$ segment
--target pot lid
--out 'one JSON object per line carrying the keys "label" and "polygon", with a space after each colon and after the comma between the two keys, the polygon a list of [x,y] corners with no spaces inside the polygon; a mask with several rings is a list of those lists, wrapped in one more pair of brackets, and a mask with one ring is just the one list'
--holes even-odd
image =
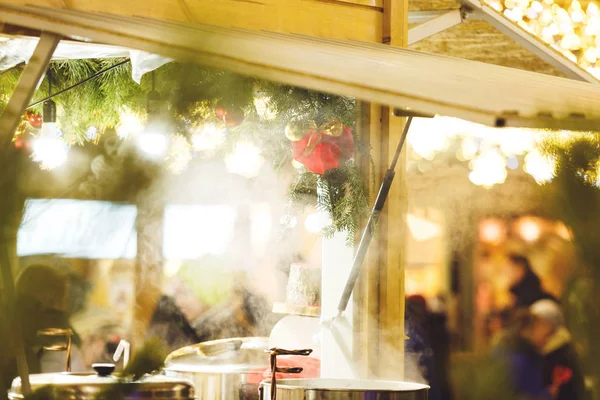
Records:
{"label": "pot lid", "polygon": [[[116,391],[123,393],[125,399],[133,398],[138,399],[194,399],[194,390],[191,384],[182,380],[159,375],[151,375],[134,382],[121,380],[111,374],[114,369],[114,365],[108,364],[93,365],[98,373],[50,373],[30,375],[30,381],[33,392],[43,387],[48,387],[50,391],[50,398],[65,400],[80,400],[114,398],[111,392]],[[9,394],[11,399],[23,399],[20,377],[13,380]]]}
{"label": "pot lid", "polygon": [[235,338],[204,342],[177,350],[169,355],[165,362],[165,370],[181,372],[228,373],[239,373],[258,372],[262,374],[265,369],[269,368],[268,357],[265,352],[268,348],[268,337],[250,337],[248,338]]}

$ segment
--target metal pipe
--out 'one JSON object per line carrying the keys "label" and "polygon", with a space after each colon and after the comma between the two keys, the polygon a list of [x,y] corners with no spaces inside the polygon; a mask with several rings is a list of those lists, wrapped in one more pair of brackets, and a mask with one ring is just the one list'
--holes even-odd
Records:
{"label": "metal pipe", "polygon": [[394,156],[392,162],[385,175],[382,182],[376,199],[373,208],[366,225],[353,262],[353,266],[349,276],[338,306],[338,317],[346,310],[349,300],[354,288],[372,238],[372,231],[375,220],[377,219],[384,206],[395,175],[395,168],[405,142],[413,117],[409,116],[404,127],[401,137]]}

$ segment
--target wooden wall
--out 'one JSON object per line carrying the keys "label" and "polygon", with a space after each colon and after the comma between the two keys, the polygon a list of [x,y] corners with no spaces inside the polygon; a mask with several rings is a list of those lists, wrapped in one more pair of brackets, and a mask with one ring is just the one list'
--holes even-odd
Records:
{"label": "wooden wall", "polygon": [[127,1],[117,0],[6,0],[8,4],[31,5],[118,14],[125,16],[140,16],[158,19],[200,23],[222,26],[290,33],[336,38],[379,42],[381,35],[384,0],[131,0]]}

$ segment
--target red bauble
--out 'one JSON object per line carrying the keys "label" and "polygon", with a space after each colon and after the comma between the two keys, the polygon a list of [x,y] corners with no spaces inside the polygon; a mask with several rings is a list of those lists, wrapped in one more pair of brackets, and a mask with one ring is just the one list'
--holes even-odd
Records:
{"label": "red bauble", "polygon": [[238,107],[231,108],[227,108],[221,105],[216,107],[215,112],[217,118],[224,121],[228,127],[234,127],[239,126],[243,122],[244,118],[244,113],[242,109]]}
{"label": "red bauble", "polygon": [[224,106],[219,106],[215,109],[215,113],[218,119],[224,119],[225,116],[227,112]]}
{"label": "red bauble", "polygon": [[22,137],[18,137],[13,143],[16,150],[20,152],[27,152],[29,151],[31,146],[29,141],[26,140]]}
{"label": "red bauble", "polygon": [[42,124],[42,115],[30,112],[26,114],[27,119],[31,126],[35,128],[41,128]]}
{"label": "red bauble", "polygon": [[233,110],[229,111],[226,112],[223,119],[228,127],[234,127],[238,126],[243,122],[244,118],[244,113],[242,109],[240,108],[234,108]]}
{"label": "red bauble", "polygon": [[300,140],[292,143],[294,159],[304,165],[311,171],[318,174],[323,174],[328,170],[337,168],[340,164],[340,159],[349,160],[354,154],[354,143],[352,133],[349,127],[344,127],[342,133],[339,137],[331,136],[316,130],[311,130]]}

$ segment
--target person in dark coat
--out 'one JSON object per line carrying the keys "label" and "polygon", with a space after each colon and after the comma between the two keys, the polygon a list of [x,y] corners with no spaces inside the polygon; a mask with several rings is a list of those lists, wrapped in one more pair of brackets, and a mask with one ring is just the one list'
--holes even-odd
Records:
{"label": "person in dark coat", "polygon": [[558,305],[550,300],[541,300],[530,306],[530,311],[537,319],[542,329],[546,330],[550,337],[542,349],[543,359],[543,375],[546,386],[551,387],[558,380],[562,381],[554,396],[554,400],[583,400],[586,396],[584,377],[579,357],[573,345],[571,336],[564,324],[564,317]]}
{"label": "person in dark coat", "polygon": [[552,400],[551,392],[544,382],[543,369],[543,358],[539,350],[545,345],[548,335],[540,330],[533,315],[527,310],[518,310],[511,322],[509,332],[494,351],[495,355],[506,363],[509,371],[512,384],[511,390],[520,398],[543,400]]}
{"label": "person in dark coat", "polygon": [[439,295],[429,308],[428,317],[429,333],[431,346],[433,353],[435,369],[435,373],[440,386],[441,400],[453,400],[449,374],[450,364],[451,342],[450,333],[447,327],[447,316],[444,299]]}
{"label": "person in dark coat", "polygon": [[515,308],[526,308],[530,306],[538,300],[548,299],[553,301],[558,302],[552,295],[544,291],[539,278],[532,269],[528,259],[522,255],[516,254],[510,254],[509,257],[511,267],[510,272],[511,286],[510,291],[514,297],[514,304]]}
{"label": "person in dark coat", "polygon": [[429,400],[441,400],[441,391],[439,382],[436,375],[436,368],[434,355],[431,346],[427,305],[425,299],[421,296],[411,296],[406,300],[405,313],[405,326],[407,338],[405,344],[405,355],[407,359],[405,371],[406,377],[409,381],[420,382],[425,381],[430,387]]}
{"label": "person in dark coat", "polygon": [[165,341],[166,345],[172,351],[190,345],[205,341],[200,337],[176,304],[174,299],[170,296],[162,295],[159,299],[148,328],[148,336],[152,336],[160,338]]}

